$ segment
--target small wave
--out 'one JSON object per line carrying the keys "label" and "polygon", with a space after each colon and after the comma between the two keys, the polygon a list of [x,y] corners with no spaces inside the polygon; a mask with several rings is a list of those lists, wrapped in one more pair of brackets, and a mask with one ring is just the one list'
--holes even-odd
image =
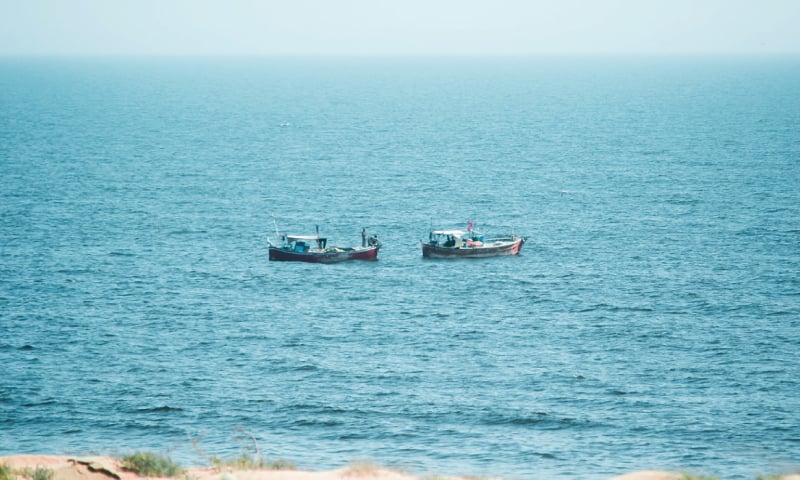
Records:
{"label": "small wave", "polygon": [[57,401],[54,399],[49,399],[39,402],[27,402],[20,405],[23,407],[30,408],[34,407],[47,406],[57,404]]}
{"label": "small wave", "polygon": [[67,268],[63,269],[60,269],[56,270],[56,273],[71,275],[77,275],[88,274],[92,273],[92,270],[86,269]]}
{"label": "small wave", "polygon": [[301,411],[311,411],[317,414],[336,414],[359,413],[364,413],[357,410],[348,410],[336,407],[308,404],[297,404],[293,405],[287,406],[287,410],[292,411],[296,410]]}
{"label": "small wave", "polygon": [[700,204],[700,200],[686,196],[680,195],[675,195],[667,200],[667,203],[673,205],[687,205],[692,206]]}
{"label": "small wave", "polygon": [[344,423],[336,420],[326,419],[314,419],[300,418],[291,423],[293,426],[302,427],[334,427],[343,425]]}
{"label": "small wave", "polygon": [[357,440],[362,440],[373,439],[373,434],[361,432],[353,432],[349,433],[346,433],[338,435],[333,435],[328,437],[338,440],[350,441]]}
{"label": "small wave", "polygon": [[764,315],[769,316],[783,316],[796,315],[797,313],[796,311],[788,310],[779,310],[781,311],[776,311],[768,312]]}
{"label": "small wave", "polygon": [[205,230],[177,229],[179,230],[173,230],[169,232],[169,235],[188,235],[201,234],[205,234],[208,232]]}
{"label": "small wave", "polygon": [[548,414],[544,412],[534,412],[533,414],[522,416],[488,415],[484,423],[491,425],[519,425],[523,426],[528,425],[536,425],[550,420]]}
{"label": "small wave", "polygon": [[534,452],[533,454],[541,458],[546,459],[557,459],[556,455],[550,453]]}
{"label": "small wave", "polygon": [[453,337],[456,338],[462,338],[466,337],[469,338],[473,338],[477,336],[480,336],[485,334],[485,332],[476,330],[471,330],[467,331],[461,332],[455,334]]}
{"label": "small wave", "polygon": [[108,255],[112,257],[135,257],[136,255],[135,253],[118,251],[110,251]]}
{"label": "small wave", "polygon": [[790,211],[790,209],[786,207],[772,207],[774,208],[769,208],[765,209],[765,213],[771,213],[769,214],[776,213],[781,213]]}
{"label": "small wave", "polygon": [[512,277],[512,281],[513,281],[519,284],[528,285],[536,285],[540,282],[535,281],[535,279],[545,279],[547,276],[543,274],[532,274],[526,277],[517,277],[519,276]]}
{"label": "small wave", "polygon": [[138,413],[152,413],[173,412],[179,412],[184,410],[178,407],[172,407],[165,405],[164,406],[143,408],[140,408],[135,411]]}
{"label": "small wave", "polygon": [[125,430],[142,430],[150,432],[155,431],[161,432],[167,434],[170,432],[177,431],[177,428],[173,427],[167,427],[163,425],[159,422],[156,424],[149,424],[133,422],[128,422],[120,426]]}
{"label": "small wave", "polygon": [[346,297],[347,302],[348,301],[363,301],[372,300],[372,297],[371,297],[364,295],[355,295],[357,296],[352,296]]}
{"label": "small wave", "polygon": [[531,427],[543,430],[556,430],[577,428],[581,429],[586,428],[591,428],[597,426],[588,420],[571,417],[562,417],[551,415],[545,412],[534,412],[529,414],[516,415],[494,414],[487,415],[484,419],[485,424],[493,426],[500,426],[504,425],[518,427]]}
{"label": "small wave", "polygon": [[582,313],[593,312],[599,310],[607,310],[611,308],[612,308],[612,306],[608,304],[602,303],[600,304],[595,304],[588,307],[586,307],[577,311],[578,313]]}
{"label": "small wave", "polygon": [[320,369],[317,366],[308,364],[304,364],[306,365],[301,365],[294,368],[295,371],[316,371]]}
{"label": "small wave", "polygon": [[625,306],[620,306],[602,303],[596,304],[577,311],[579,313],[585,313],[592,312],[600,310],[610,312],[653,312],[653,309],[649,307]]}

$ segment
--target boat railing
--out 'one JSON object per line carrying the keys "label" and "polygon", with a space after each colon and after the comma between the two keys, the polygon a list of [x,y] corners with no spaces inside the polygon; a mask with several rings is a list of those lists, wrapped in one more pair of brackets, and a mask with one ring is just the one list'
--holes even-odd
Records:
{"label": "boat railing", "polygon": [[484,242],[485,243],[501,241],[507,241],[512,240],[518,238],[516,235],[511,234],[509,235],[500,236],[492,237],[487,237],[483,240]]}

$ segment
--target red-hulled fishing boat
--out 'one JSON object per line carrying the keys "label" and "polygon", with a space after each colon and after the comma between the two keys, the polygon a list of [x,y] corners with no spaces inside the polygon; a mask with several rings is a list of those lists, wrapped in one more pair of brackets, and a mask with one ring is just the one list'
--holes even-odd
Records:
{"label": "red-hulled fishing boat", "polygon": [[314,263],[336,263],[353,260],[359,260],[376,261],[381,244],[375,234],[367,239],[366,231],[362,231],[362,246],[347,247],[327,246],[327,238],[320,236],[317,229],[317,235],[297,235],[277,234],[281,244],[274,244],[268,237],[269,251],[269,261],[294,261]]}
{"label": "red-hulled fishing boat", "polygon": [[466,232],[457,229],[451,230],[430,230],[428,242],[421,241],[423,258],[480,258],[510,255],[518,255],[526,238],[517,236],[512,231],[511,235],[488,238],[474,230],[470,221]]}

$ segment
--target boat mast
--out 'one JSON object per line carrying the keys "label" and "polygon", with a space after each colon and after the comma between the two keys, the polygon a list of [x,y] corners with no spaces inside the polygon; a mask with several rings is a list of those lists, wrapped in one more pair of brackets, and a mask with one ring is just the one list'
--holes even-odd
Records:
{"label": "boat mast", "polygon": [[273,222],[277,239],[281,238],[280,237],[279,231],[277,225],[276,219],[274,215],[272,215]]}

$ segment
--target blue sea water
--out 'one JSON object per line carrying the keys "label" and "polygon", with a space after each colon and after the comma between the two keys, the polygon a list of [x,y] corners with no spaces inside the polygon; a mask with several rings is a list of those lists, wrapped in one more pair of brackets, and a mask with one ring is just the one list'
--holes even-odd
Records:
{"label": "blue sea water", "polygon": [[[141,449],[167,453],[184,464],[202,464],[204,455],[236,457],[255,440],[265,457],[291,459],[299,468],[328,469],[365,459],[418,474],[496,475],[514,479],[603,479],[637,469],[685,470],[738,479],[800,469],[800,57],[393,58],[2,58],[0,64],[0,453],[122,454]],[[432,226],[464,226],[469,218],[488,231],[514,230],[529,238],[520,256],[471,261],[424,261],[418,244]],[[359,244],[362,226],[379,235],[384,245],[378,262],[315,265],[267,262],[266,238],[275,232],[312,233],[317,224],[335,246]]]}

